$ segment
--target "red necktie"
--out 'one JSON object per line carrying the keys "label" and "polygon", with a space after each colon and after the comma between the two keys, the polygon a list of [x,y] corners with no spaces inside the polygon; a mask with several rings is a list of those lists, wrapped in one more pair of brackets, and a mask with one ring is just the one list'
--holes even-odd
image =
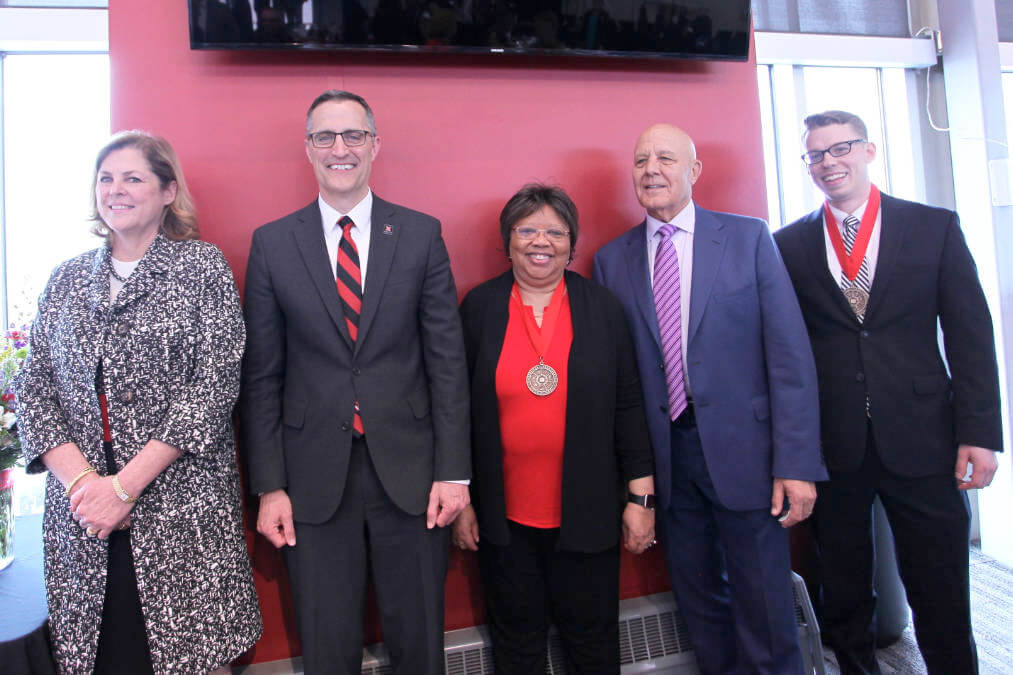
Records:
{"label": "red necktie", "polygon": [[[338,293],[341,299],[346,323],[353,345],[357,339],[358,328],[362,305],[362,295],[361,272],[357,248],[351,236],[351,229],[354,225],[352,219],[344,215],[337,223],[343,229],[338,248],[336,274],[336,284]],[[365,434],[357,399],[354,404],[353,429],[359,436]]]}

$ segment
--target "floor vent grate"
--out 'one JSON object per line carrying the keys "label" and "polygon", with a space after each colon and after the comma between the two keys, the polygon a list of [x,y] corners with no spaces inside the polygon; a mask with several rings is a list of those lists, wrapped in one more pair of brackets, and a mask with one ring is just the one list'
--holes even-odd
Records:
{"label": "floor vent grate", "polygon": [[[698,671],[686,624],[670,593],[661,593],[621,601],[619,622],[621,670],[622,675],[649,673],[656,675],[697,675]],[[485,625],[446,632],[445,637],[445,675],[495,675],[490,639]],[[796,616],[806,673],[825,674],[819,629],[804,583],[799,575],[793,575]],[[392,675],[388,654],[383,644],[374,644],[364,649],[361,675]],[[546,675],[565,675],[566,671],[560,638],[553,628],[549,635]],[[263,675],[302,674],[300,658],[250,666],[249,674]]]}
{"label": "floor vent grate", "polygon": [[451,650],[449,648],[445,650],[445,669],[446,675],[490,675],[494,673],[491,648],[483,645],[475,645],[464,648]]}

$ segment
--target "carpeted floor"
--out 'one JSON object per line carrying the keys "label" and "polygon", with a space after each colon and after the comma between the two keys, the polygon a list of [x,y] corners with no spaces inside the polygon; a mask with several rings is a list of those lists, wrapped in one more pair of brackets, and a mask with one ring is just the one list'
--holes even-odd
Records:
{"label": "carpeted floor", "polygon": [[[972,548],[970,562],[972,617],[974,632],[978,648],[980,675],[1008,675],[1013,672],[1013,571]],[[912,626],[908,625],[900,640],[889,647],[878,651],[877,655],[883,675],[921,675],[927,672],[917,648]],[[831,651],[826,650],[827,671],[829,675],[839,675],[839,670]]]}

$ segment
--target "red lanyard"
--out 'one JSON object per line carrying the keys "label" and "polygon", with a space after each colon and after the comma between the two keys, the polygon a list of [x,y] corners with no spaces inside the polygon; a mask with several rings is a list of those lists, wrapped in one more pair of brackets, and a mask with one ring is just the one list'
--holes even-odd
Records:
{"label": "red lanyard", "polygon": [[826,226],[833,247],[845,275],[850,281],[854,281],[858,274],[868,246],[880,207],[880,193],[876,185],[871,185],[870,195],[864,212],[851,254],[847,254],[843,239],[835,217],[828,202],[824,206]]}
{"label": "red lanyard", "polygon": [[539,329],[530,306],[524,305],[520,297],[520,291],[516,281],[511,292],[511,302],[523,319],[527,334],[532,345],[539,358],[543,358],[551,343],[562,304],[562,298],[566,291],[564,281],[561,279],[544,311],[542,324]]}

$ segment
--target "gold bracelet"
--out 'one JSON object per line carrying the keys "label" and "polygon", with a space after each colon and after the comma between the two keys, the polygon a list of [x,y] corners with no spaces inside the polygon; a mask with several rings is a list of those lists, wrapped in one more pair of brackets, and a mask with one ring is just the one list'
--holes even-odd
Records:
{"label": "gold bracelet", "polygon": [[137,498],[130,496],[123,488],[118,478],[118,474],[112,477],[112,485],[116,494],[120,500],[126,503],[136,503]]}
{"label": "gold bracelet", "polygon": [[79,473],[70,483],[66,488],[65,492],[65,496],[69,498],[72,490],[75,485],[85,476],[90,473],[97,472],[95,468],[89,464],[86,468]]}

